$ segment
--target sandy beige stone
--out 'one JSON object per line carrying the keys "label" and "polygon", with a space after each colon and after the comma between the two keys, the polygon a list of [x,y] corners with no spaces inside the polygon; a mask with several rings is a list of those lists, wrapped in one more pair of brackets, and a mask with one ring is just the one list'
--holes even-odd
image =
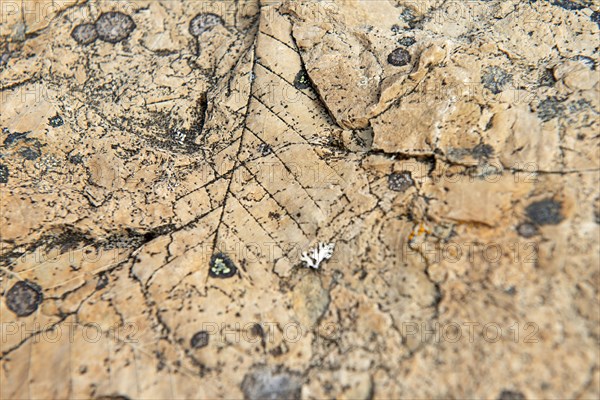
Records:
{"label": "sandy beige stone", "polygon": [[[598,44],[597,4],[591,1],[281,1],[196,2],[151,0],[129,3],[109,1],[45,1],[3,2],[0,53],[0,325],[0,398],[248,398],[267,397],[365,399],[418,398],[597,398],[600,394],[598,359],[600,259],[600,180]],[[74,28],[110,11],[126,13],[137,27],[123,41],[78,44],[71,35]],[[300,255],[321,243],[335,243],[334,254],[316,269],[307,269]],[[220,16],[209,30],[192,37],[189,22],[203,12]],[[387,59],[395,49],[405,49],[406,65],[393,65]],[[235,265],[233,276],[215,275],[215,265]]]}

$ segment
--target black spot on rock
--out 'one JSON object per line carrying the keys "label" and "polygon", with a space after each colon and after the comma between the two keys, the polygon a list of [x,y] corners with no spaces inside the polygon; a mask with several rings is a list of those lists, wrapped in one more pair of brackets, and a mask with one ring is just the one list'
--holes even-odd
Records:
{"label": "black spot on rock", "polygon": [[14,284],[9,290],[6,295],[6,301],[7,307],[19,317],[23,317],[28,316],[35,312],[43,299],[42,289],[34,283],[24,280],[26,281],[20,281]]}
{"label": "black spot on rock", "polygon": [[294,87],[299,90],[307,89],[307,88],[311,87],[311,84],[308,75],[305,70],[300,70],[296,75],[295,79],[294,80]]}
{"label": "black spot on rock", "polygon": [[525,238],[530,238],[534,236],[538,233],[538,230],[536,226],[528,222],[520,224],[517,228],[517,231],[519,235]]}
{"label": "black spot on rock", "polygon": [[590,18],[592,22],[596,22],[599,28],[600,28],[600,11],[595,11],[591,14]]}
{"label": "black spot on rock", "polygon": [[9,171],[7,166],[3,164],[0,164],[0,183],[7,183],[8,181],[9,175]]}
{"label": "black spot on rock", "polygon": [[449,148],[447,154],[449,159],[454,160],[460,160],[467,156],[468,155],[473,153],[473,149],[457,148]]}
{"label": "black spot on rock", "polygon": [[[22,140],[24,140],[28,138],[26,136],[31,132],[15,132],[13,133],[9,133],[5,140],[3,141],[5,147],[9,147],[13,145]],[[3,133],[8,133],[8,130],[4,130]]]}
{"label": "black spot on rock", "polygon": [[193,349],[197,349],[202,348],[207,346],[209,342],[209,336],[210,336],[208,332],[203,330],[198,332],[193,335],[190,341],[190,344]]}
{"label": "black spot on rock", "polygon": [[416,43],[416,40],[412,37],[405,37],[398,40],[398,44],[405,47],[409,47]]}
{"label": "black spot on rock", "polygon": [[511,83],[513,79],[513,75],[509,74],[502,69],[496,66],[492,66],[487,68],[484,72],[482,76],[482,82],[485,88],[489,90],[494,94],[498,94],[503,91],[507,84]]}
{"label": "black spot on rock", "polygon": [[49,122],[48,123],[51,127],[56,128],[61,126],[64,124],[64,120],[63,119],[60,115],[56,114],[56,115],[48,119]]}
{"label": "black spot on rock", "polygon": [[83,45],[87,45],[95,41],[98,37],[98,33],[94,24],[88,23],[84,23],[86,24],[81,24],[77,26],[73,29],[71,33],[71,37],[79,44]]}
{"label": "black spot on rock", "polygon": [[493,155],[494,151],[493,147],[491,145],[487,144],[479,144],[473,148],[471,152],[473,156],[474,157],[478,159],[487,158],[491,157]]}
{"label": "black spot on rock", "polygon": [[106,42],[114,44],[126,40],[136,27],[136,25],[133,20],[129,15],[119,12],[107,12],[100,15],[95,24],[98,35],[98,38]]}
{"label": "black spot on rock", "polygon": [[228,278],[233,276],[237,273],[237,268],[234,264],[229,258],[229,257],[222,253],[217,253],[211,257],[209,272],[209,276],[216,278]]}
{"label": "black spot on rock", "polygon": [[28,147],[26,147],[20,151],[20,155],[24,158],[28,160],[34,160],[40,157],[41,153],[39,149],[32,148]]}
{"label": "black spot on rock", "polygon": [[189,33],[195,37],[199,37],[203,33],[210,30],[218,25],[223,25],[224,23],[223,19],[219,15],[211,13],[202,13],[197,15],[190,21],[189,28]]}
{"label": "black spot on rock", "polygon": [[263,367],[257,366],[250,372],[245,375],[241,385],[242,392],[244,393],[244,399],[249,400],[276,400],[280,399],[293,400],[300,399],[302,384],[300,376],[291,372],[283,371],[278,372],[272,371],[267,367]]}
{"label": "black spot on rock", "polygon": [[258,150],[259,152],[262,156],[266,156],[269,155],[272,151],[272,149],[268,144],[262,143],[258,146]]}
{"label": "black spot on rock", "polygon": [[511,390],[503,390],[498,397],[498,400],[524,400],[526,399],[524,395],[520,392]]}
{"label": "black spot on rock", "polygon": [[410,8],[407,8],[401,13],[400,17],[405,21],[406,21],[409,26],[409,29],[414,29],[420,26],[423,21],[422,20],[422,19],[415,15],[414,11]]}
{"label": "black spot on rock", "polygon": [[83,156],[79,154],[75,155],[69,156],[68,161],[73,164],[82,164],[83,162]]}
{"label": "black spot on rock", "polygon": [[397,48],[388,55],[387,59],[388,63],[394,66],[398,66],[398,67],[407,65],[411,62],[411,58],[410,54],[406,49],[402,48]]}
{"label": "black spot on rock", "polygon": [[98,279],[95,290],[101,290],[105,288],[108,285],[109,281],[108,276],[105,274],[101,274]]}
{"label": "black spot on rock", "polygon": [[260,341],[263,341],[265,337],[265,333],[263,328],[262,327],[259,323],[255,323],[250,329],[250,333],[254,338],[258,338],[262,340]]}
{"label": "black spot on rock", "polygon": [[388,185],[389,189],[398,192],[403,192],[410,187],[414,185],[414,182],[410,173],[411,172],[404,172],[400,173],[393,173],[388,176]]}
{"label": "black spot on rock", "polygon": [[552,4],[564,8],[562,9],[571,10],[580,10],[585,8],[592,4],[592,2],[587,0],[552,0]]}
{"label": "black spot on rock", "polygon": [[566,109],[566,108],[562,103],[562,101],[555,97],[548,97],[539,103],[537,110],[537,113],[540,119],[545,122],[550,120],[556,117],[559,117],[563,115]]}
{"label": "black spot on rock", "polygon": [[554,76],[553,70],[551,69],[544,69],[544,71],[540,74],[539,81],[539,85],[542,86],[546,86],[550,87],[554,85],[557,82]]}
{"label": "black spot on rock", "polygon": [[546,199],[530,204],[525,210],[527,215],[531,222],[539,226],[542,225],[555,225],[560,223],[564,218],[561,212],[562,204],[552,199]]}
{"label": "black spot on rock", "polygon": [[574,57],[573,56],[572,60],[580,62],[590,69],[595,69],[595,62],[592,58],[585,56],[579,55]]}

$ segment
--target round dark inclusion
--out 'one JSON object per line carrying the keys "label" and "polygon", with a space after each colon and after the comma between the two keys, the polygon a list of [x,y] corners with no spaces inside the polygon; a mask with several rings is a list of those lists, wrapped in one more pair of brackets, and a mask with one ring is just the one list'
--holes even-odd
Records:
{"label": "round dark inclusion", "polygon": [[42,289],[34,283],[26,280],[24,281],[20,281],[14,284],[8,291],[5,296],[7,307],[19,317],[25,317],[30,315],[36,311],[43,299]]}
{"label": "round dark inclusion", "polygon": [[229,278],[233,276],[237,273],[237,268],[234,264],[229,258],[229,257],[222,253],[215,253],[211,258],[209,265],[209,276],[216,278]]}
{"label": "round dark inclusion", "polygon": [[209,334],[208,332],[203,330],[198,332],[193,335],[190,341],[190,343],[191,347],[195,349],[200,348],[206,347],[208,345],[209,341]]}

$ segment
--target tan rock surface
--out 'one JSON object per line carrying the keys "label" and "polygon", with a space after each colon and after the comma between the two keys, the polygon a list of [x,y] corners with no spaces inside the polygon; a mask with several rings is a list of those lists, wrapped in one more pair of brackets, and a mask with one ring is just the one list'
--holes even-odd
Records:
{"label": "tan rock surface", "polygon": [[[599,398],[600,162],[599,5],[588,0],[518,1],[277,1],[199,2],[149,0],[135,1],[2,1],[0,60],[0,237],[2,249],[0,268],[0,398],[304,398],[386,399],[397,398]],[[333,257],[308,270],[300,256],[320,243],[335,243]]]}

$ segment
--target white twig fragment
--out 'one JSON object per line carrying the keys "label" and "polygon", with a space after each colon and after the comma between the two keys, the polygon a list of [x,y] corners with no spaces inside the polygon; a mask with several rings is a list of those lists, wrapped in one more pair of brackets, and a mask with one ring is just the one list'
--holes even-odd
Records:
{"label": "white twig fragment", "polygon": [[301,260],[305,262],[307,267],[318,269],[321,262],[332,257],[335,244],[333,243],[325,244],[327,243],[319,243],[318,246],[313,249],[310,256],[304,251],[301,256]]}

